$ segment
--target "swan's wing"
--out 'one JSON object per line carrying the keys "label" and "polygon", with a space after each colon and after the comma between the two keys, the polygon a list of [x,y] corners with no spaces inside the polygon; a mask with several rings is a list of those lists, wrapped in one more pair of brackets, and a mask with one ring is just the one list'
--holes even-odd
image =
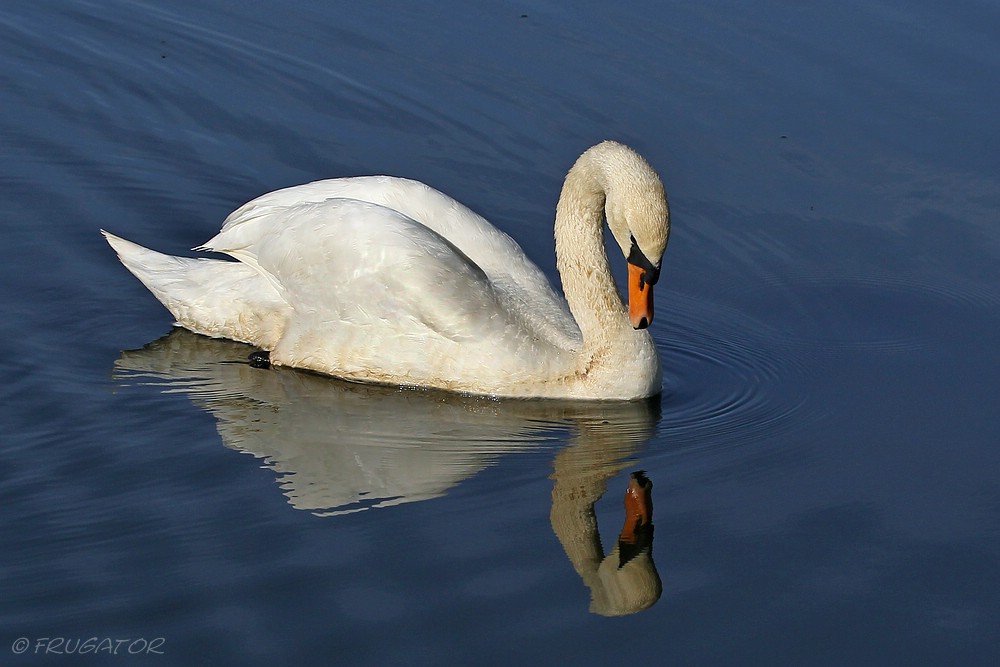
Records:
{"label": "swan's wing", "polygon": [[434,232],[467,257],[489,277],[498,298],[530,320],[531,327],[558,347],[578,349],[582,340],[579,330],[564,301],[553,289],[543,273],[511,238],[456,200],[418,181],[384,176],[360,177],[324,180],[267,193],[249,202],[232,213],[226,220],[219,235],[207,243],[202,249],[226,245],[233,249],[251,246],[261,235],[259,222],[265,221],[265,228],[275,223],[273,212],[336,198],[347,198],[376,204],[394,210]]}
{"label": "swan's wing", "polygon": [[[551,346],[520,308],[510,308],[509,297],[498,290],[480,267],[444,237],[393,209],[352,199],[328,199],[322,202],[256,209],[256,215],[244,218],[240,225],[221,232],[207,249],[226,253],[257,269],[295,310],[296,327],[322,332],[324,336],[373,337],[394,349],[403,350],[418,344],[433,345],[437,338],[497,346],[498,355],[505,349],[513,356],[530,345],[540,351]],[[295,335],[309,335],[309,331],[300,331]]]}

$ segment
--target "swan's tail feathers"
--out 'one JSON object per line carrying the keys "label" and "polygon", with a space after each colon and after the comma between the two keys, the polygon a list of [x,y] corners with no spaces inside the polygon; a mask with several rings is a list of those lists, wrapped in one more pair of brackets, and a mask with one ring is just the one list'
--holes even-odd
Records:
{"label": "swan's tail feathers", "polygon": [[154,251],[101,230],[104,236],[126,268],[141,281],[175,318],[177,324],[197,333],[236,340],[271,349],[283,330],[289,308],[271,284],[254,268],[240,262],[215,259],[175,257]]}

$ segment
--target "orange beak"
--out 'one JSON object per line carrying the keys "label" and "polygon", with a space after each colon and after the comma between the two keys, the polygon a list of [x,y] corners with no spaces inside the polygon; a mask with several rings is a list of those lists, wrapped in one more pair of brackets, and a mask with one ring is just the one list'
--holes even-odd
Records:
{"label": "orange beak", "polygon": [[653,303],[652,286],[647,280],[646,269],[629,262],[628,266],[629,278],[629,315],[632,326],[636,329],[646,329],[653,319]]}

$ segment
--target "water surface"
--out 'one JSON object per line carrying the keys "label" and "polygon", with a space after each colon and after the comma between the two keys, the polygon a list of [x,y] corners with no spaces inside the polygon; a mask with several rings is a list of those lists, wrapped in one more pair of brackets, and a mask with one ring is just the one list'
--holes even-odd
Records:
{"label": "water surface", "polygon": [[[157,664],[611,664],[631,651],[662,664],[996,664],[1000,613],[1000,412],[1000,229],[998,41],[1000,10],[985,1],[850,2],[831,7],[776,2],[612,7],[598,3],[383,4],[77,1],[18,3],[0,9],[0,214],[7,236],[2,286],[4,467],[0,468],[0,647],[11,664],[62,663],[38,638],[163,638],[162,653],[133,659]],[[261,371],[245,365],[246,347],[172,331],[168,314],[118,263],[97,232],[99,227],[178,255],[212,236],[229,210],[266,191],[319,178],[379,172],[419,178],[468,204],[515,238],[555,282],[551,222],[562,176],[582,149],[606,137],[631,143],[659,170],[670,193],[673,223],[652,332],[665,364],[664,394],[654,401],[620,406],[489,400],[346,384],[290,370]],[[655,538],[633,554],[619,543],[626,485],[636,469],[653,480]],[[27,655],[12,655],[20,637],[29,640]]]}

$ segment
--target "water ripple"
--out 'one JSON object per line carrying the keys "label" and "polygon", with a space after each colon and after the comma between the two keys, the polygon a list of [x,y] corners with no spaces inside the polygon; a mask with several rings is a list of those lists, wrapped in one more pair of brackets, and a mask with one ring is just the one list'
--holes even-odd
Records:
{"label": "water ripple", "polygon": [[788,354],[769,339],[758,323],[743,315],[700,304],[696,310],[691,306],[676,311],[668,328],[663,358],[666,371],[664,417],[661,429],[668,441],[676,445],[695,444],[717,446],[723,441],[738,444],[766,438],[788,429],[814,422],[816,409],[807,409],[807,394],[799,384],[806,367],[803,357]]}
{"label": "water ripple", "polygon": [[831,365],[849,363],[861,369],[907,353],[919,364],[930,349],[974,342],[986,331],[997,331],[998,292],[985,287],[945,281],[849,277],[787,276],[782,281],[754,285],[752,292],[744,288],[725,300],[739,299],[739,308],[690,297],[674,296],[661,342],[666,377],[663,430],[667,440],[678,445],[716,446],[760,441],[790,430],[803,431],[830,415],[832,408],[817,397]]}

